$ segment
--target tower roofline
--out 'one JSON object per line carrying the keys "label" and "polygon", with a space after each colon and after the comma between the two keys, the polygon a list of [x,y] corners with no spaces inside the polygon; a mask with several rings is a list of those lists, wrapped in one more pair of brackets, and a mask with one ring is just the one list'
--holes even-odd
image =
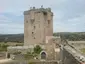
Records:
{"label": "tower roofline", "polygon": [[24,15],[30,14],[28,13],[31,11],[42,12],[51,12],[52,14],[51,9],[52,8],[43,8],[43,6],[41,6],[41,8],[30,7],[30,10],[24,11]]}

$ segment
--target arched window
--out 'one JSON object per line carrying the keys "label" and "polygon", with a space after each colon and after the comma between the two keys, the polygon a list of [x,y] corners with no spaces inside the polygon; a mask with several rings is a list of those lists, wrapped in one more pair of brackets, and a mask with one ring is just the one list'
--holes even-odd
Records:
{"label": "arched window", "polygon": [[48,24],[50,24],[50,20],[48,20]]}
{"label": "arched window", "polygon": [[41,59],[46,59],[46,54],[47,53],[43,52],[41,54]]}
{"label": "arched window", "polygon": [[28,23],[28,21],[25,22]]}

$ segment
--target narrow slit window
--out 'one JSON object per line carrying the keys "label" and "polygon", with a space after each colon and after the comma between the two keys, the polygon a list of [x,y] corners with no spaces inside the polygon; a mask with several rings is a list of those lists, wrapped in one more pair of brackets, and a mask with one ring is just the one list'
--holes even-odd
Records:
{"label": "narrow slit window", "polygon": [[37,26],[34,26],[34,30],[36,27]]}
{"label": "narrow slit window", "polygon": [[35,23],[34,22],[34,19],[31,19],[31,24]]}
{"label": "narrow slit window", "polygon": [[34,38],[35,40],[35,37]]}
{"label": "narrow slit window", "polygon": [[48,20],[48,24],[50,24],[50,20]]}
{"label": "narrow slit window", "polygon": [[28,21],[25,22],[28,23]]}
{"label": "narrow slit window", "polygon": [[31,33],[34,34],[34,32]]}

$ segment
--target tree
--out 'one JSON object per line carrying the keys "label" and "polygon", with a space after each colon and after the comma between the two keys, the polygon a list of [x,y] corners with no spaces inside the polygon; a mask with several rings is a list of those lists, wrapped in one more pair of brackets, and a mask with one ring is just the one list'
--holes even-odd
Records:
{"label": "tree", "polygon": [[37,44],[35,48],[34,46],[34,53],[39,54],[40,54],[40,53],[42,50],[42,48],[38,45]]}

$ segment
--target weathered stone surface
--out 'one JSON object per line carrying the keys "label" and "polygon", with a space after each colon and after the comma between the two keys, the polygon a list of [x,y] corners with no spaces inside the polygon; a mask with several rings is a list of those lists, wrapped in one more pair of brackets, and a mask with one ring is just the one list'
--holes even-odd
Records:
{"label": "weathered stone surface", "polygon": [[40,44],[45,44],[46,40],[46,36],[53,36],[53,19],[52,12],[49,11],[49,9],[39,8],[41,9],[37,9],[26,11],[24,13],[24,44],[25,46],[29,45]]}

